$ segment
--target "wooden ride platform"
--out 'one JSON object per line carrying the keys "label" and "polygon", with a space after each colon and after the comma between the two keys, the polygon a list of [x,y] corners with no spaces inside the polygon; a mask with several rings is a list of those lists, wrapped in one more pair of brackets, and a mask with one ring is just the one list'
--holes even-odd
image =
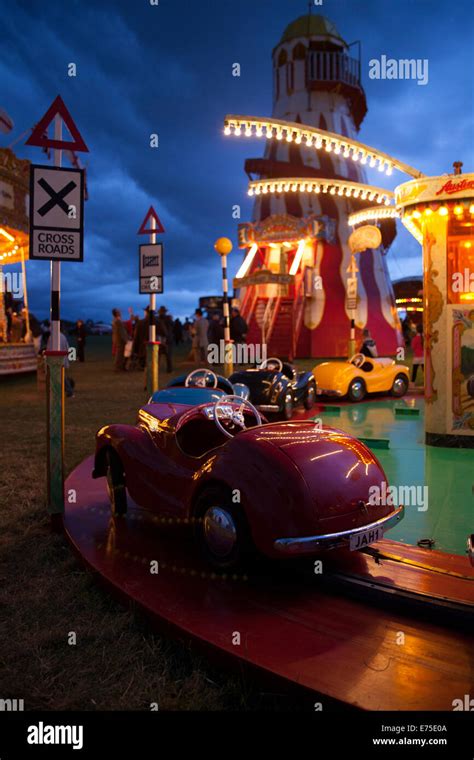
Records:
{"label": "wooden ride platform", "polygon": [[36,372],[37,368],[37,355],[33,343],[0,343],[0,376],[18,374],[32,372]]}
{"label": "wooden ride platform", "polygon": [[[474,616],[474,578],[467,558],[430,551],[386,540],[370,548],[371,554],[341,552],[323,557],[324,573],[314,574],[313,563],[266,563],[246,576],[220,576],[210,571],[198,556],[188,526],[171,524],[130,503],[126,517],[111,518],[104,479],[92,480],[92,456],[79,465],[67,479],[66,490],[75,489],[77,502],[67,505],[64,527],[72,546],[108,589],[142,609],[155,624],[181,637],[185,636],[259,672],[312,692],[309,704],[320,702],[324,706],[349,706],[371,710],[452,710],[452,702],[474,692],[474,643],[471,626]],[[462,619],[452,617],[450,606],[444,608],[440,601],[451,600]],[[158,573],[149,572],[153,561],[158,562]]]}

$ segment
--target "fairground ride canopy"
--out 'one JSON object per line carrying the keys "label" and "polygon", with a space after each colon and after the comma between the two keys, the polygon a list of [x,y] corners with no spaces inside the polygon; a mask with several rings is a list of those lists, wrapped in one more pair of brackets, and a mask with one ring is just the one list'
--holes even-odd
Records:
{"label": "fairground ride canopy", "polygon": [[25,159],[18,159],[10,148],[0,148],[0,266],[21,262],[22,258],[28,260],[28,233],[29,227],[28,212],[29,190],[29,170],[30,162]]}

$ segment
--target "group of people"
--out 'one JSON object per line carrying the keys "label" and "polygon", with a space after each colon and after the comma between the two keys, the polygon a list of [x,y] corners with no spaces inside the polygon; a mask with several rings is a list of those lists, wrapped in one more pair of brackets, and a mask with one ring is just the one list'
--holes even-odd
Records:
{"label": "group of people", "polygon": [[34,314],[27,312],[26,308],[15,310],[12,306],[8,306],[5,310],[5,327],[0,322],[0,342],[7,343],[29,343],[33,342],[38,353],[40,349],[41,338],[43,330],[40,323]]}
{"label": "group of people", "polygon": [[[150,315],[149,305],[143,309],[145,313],[143,319],[133,314],[133,310],[129,308],[129,320],[123,321],[120,309],[116,308],[112,310],[113,319],[112,328],[112,351],[114,358],[114,371],[119,372],[125,371],[133,366],[137,366],[141,369],[146,368],[147,352],[146,346],[149,339]],[[181,332],[177,327],[176,322],[162,305],[155,316],[155,331],[156,339],[160,344],[160,354],[166,357],[166,371],[170,374],[173,370],[173,348],[176,338],[178,343],[182,341]]]}
{"label": "group of people", "polygon": [[[219,345],[221,340],[225,338],[224,327],[224,317],[218,312],[213,312],[210,316],[210,320],[204,316],[202,311],[199,307],[195,312],[195,319],[190,329],[192,340],[192,353],[194,362],[206,363],[209,344]],[[245,343],[248,329],[245,319],[241,316],[238,308],[234,307],[231,309],[230,326],[230,337],[236,346]]]}

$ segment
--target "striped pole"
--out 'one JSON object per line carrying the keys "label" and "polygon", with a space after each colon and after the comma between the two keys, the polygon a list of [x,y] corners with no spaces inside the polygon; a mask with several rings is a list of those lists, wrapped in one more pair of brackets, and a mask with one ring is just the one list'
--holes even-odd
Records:
{"label": "striped pole", "polygon": [[[48,510],[52,517],[54,523],[55,516],[62,516],[64,511],[64,362],[67,352],[60,350],[60,285],[61,265],[60,261],[51,261],[51,299],[50,306],[51,348],[45,352],[47,372],[47,466],[48,470],[47,489]],[[55,140],[62,140],[62,122],[61,117],[58,113],[55,117],[54,132]],[[61,168],[62,162],[62,150],[54,148],[54,166]]]}
{"label": "striped pole", "polygon": [[[158,390],[159,380],[159,342],[156,341],[156,293],[150,293],[149,314],[149,329],[147,351],[147,391],[150,396]],[[151,231],[149,241],[152,245],[156,243],[156,233]],[[151,217],[151,229],[156,230],[156,220],[153,214]]]}
{"label": "striped pole", "polygon": [[225,377],[229,377],[233,372],[233,351],[232,342],[230,336],[230,318],[229,307],[228,286],[227,263],[227,254],[231,252],[232,248],[232,244],[230,240],[226,238],[219,238],[216,242],[214,247],[221,257],[222,275],[223,301],[224,329],[224,373]]}

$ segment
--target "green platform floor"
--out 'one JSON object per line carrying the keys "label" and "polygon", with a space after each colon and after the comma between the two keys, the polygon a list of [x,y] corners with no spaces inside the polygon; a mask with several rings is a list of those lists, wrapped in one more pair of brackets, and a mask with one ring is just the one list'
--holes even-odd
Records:
{"label": "green platform floor", "polygon": [[[361,439],[371,448],[383,466],[391,486],[427,486],[427,510],[421,511],[422,499],[417,505],[407,506],[404,520],[387,534],[388,538],[416,545],[420,539],[435,539],[434,549],[459,554],[465,554],[467,536],[474,531],[474,449],[454,449],[424,446],[424,402],[423,398],[409,397],[401,400],[392,399],[376,400],[359,404],[335,406],[333,401],[327,410],[321,409],[317,414],[325,424],[341,429]],[[395,412],[396,408],[404,410],[419,409],[419,415]],[[423,490],[417,492],[423,499]]]}

